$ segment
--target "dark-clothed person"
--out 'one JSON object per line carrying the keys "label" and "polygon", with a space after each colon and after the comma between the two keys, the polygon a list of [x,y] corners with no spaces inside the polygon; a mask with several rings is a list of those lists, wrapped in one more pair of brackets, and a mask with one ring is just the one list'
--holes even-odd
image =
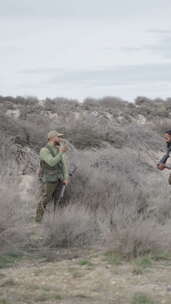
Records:
{"label": "dark-clothed person", "polygon": [[[165,132],[164,136],[166,143],[166,153],[162,158],[157,165],[157,168],[160,170],[169,169],[170,171],[171,167],[171,166],[166,164],[169,157],[170,157],[171,149],[171,130],[169,130]],[[168,180],[169,184],[171,184],[171,173]]]}

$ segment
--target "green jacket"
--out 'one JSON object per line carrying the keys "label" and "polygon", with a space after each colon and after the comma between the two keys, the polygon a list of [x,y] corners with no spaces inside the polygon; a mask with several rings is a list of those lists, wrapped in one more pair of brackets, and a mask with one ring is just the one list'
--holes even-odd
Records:
{"label": "green jacket", "polygon": [[41,179],[44,183],[49,182],[55,182],[60,179],[61,180],[67,180],[68,178],[68,171],[64,157],[64,153],[59,151],[58,147],[54,146],[52,143],[48,143],[47,146],[43,147],[40,151],[40,159],[42,171],[42,174]]}

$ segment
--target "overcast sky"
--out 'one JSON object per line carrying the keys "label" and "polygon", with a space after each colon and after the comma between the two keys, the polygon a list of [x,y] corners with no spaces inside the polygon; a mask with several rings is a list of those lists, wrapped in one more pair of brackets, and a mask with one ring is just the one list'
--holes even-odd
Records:
{"label": "overcast sky", "polygon": [[171,95],[171,0],[145,0],[141,1],[133,0],[25,0],[0,0],[0,95],[13,95],[36,96],[40,98],[62,96],[81,100],[89,96],[95,97],[112,96],[118,96],[124,99],[132,101],[138,96],[161,97],[165,98]]}

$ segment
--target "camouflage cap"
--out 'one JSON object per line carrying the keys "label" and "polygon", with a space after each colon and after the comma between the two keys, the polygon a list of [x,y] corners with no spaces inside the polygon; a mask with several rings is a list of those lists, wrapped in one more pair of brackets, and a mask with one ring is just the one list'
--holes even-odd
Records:
{"label": "camouflage cap", "polygon": [[54,130],[50,131],[48,133],[48,139],[58,136],[56,137],[62,137],[64,134],[58,132]]}

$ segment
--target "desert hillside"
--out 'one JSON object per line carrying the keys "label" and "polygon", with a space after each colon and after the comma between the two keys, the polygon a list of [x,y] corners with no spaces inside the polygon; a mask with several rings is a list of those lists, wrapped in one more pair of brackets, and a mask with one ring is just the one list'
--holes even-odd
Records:
{"label": "desert hillside", "polygon": [[[164,131],[171,129],[171,98],[164,100],[158,98],[151,100],[140,96],[132,103],[113,97],[98,99],[88,98],[81,103],[76,100],[69,100],[61,98],[41,100],[31,97],[4,97],[0,96],[0,192],[0,304],[22,303],[76,303],[141,304],[171,304],[170,282],[171,238],[170,232],[171,228],[170,186],[168,182],[169,170],[159,171],[155,166],[165,152]],[[77,170],[66,189],[63,208],[57,208],[56,213],[49,208],[41,225],[35,223],[35,212],[40,189],[40,184],[37,174],[39,163],[39,150],[46,144],[48,131],[54,129],[65,134],[65,139],[69,147],[67,154],[68,166],[77,165]]]}

